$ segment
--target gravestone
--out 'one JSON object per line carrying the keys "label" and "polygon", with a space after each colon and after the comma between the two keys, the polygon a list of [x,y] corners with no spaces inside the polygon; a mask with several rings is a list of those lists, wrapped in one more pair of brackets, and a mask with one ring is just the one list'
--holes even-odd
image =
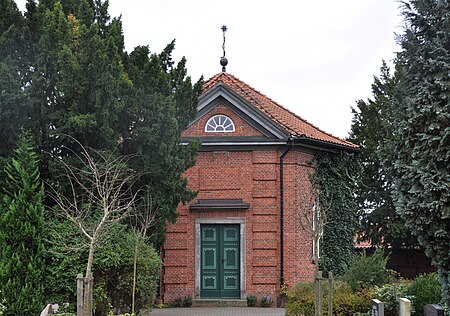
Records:
{"label": "gravestone", "polygon": [[59,306],[58,304],[48,304],[45,308],[41,313],[40,316],[45,316],[54,314],[58,312]]}
{"label": "gravestone", "polygon": [[411,301],[408,299],[404,298],[400,298],[398,302],[399,306],[399,316],[410,316],[411,314]]}
{"label": "gravestone", "polygon": [[370,315],[373,316],[384,316],[384,303],[377,299],[372,299],[371,302],[371,308]]}
{"label": "gravestone", "polygon": [[429,304],[424,306],[424,316],[444,316],[444,310],[440,305],[436,304]]}

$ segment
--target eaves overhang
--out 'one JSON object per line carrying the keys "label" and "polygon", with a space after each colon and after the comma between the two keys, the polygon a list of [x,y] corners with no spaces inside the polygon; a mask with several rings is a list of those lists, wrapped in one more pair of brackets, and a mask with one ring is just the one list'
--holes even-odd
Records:
{"label": "eaves overhang", "polygon": [[180,144],[183,145],[187,145],[193,141],[200,141],[201,145],[198,151],[233,150],[231,151],[242,150],[247,150],[272,149],[275,147],[286,146],[302,147],[320,151],[331,151],[329,152],[345,151],[349,153],[359,153],[363,151],[363,147],[350,147],[314,139],[302,136],[292,136],[286,139],[279,140],[267,139],[248,139],[242,138],[224,137],[224,139],[207,137],[203,138],[187,137],[183,138]]}
{"label": "eaves overhang", "polygon": [[337,151],[345,151],[351,153],[359,153],[363,151],[363,147],[352,147],[343,145],[310,138],[304,135],[297,136],[293,136],[292,139],[294,145],[302,145],[320,150]]}

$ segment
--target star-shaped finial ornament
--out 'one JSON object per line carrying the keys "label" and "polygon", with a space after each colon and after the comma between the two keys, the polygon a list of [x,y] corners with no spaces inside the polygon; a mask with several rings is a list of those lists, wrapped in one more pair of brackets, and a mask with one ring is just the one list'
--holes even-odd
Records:
{"label": "star-shaped finial ornament", "polygon": [[227,27],[226,25],[222,25],[221,29],[223,32],[223,46],[222,44],[223,52],[223,56],[220,60],[220,64],[222,65],[222,72],[225,72],[226,70],[226,65],[228,64],[228,60],[225,57],[225,39],[226,41],[225,34],[226,30],[227,32]]}

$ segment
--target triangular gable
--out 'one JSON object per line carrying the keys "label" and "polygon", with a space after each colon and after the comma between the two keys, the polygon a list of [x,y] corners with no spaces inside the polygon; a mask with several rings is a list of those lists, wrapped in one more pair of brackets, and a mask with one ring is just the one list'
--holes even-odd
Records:
{"label": "triangular gable", "polygon": [[203,86],[203,93],[200,99],[198,110],[198,117],[205,114],[208,107],[217,97],[222,96],[263,127],[271,131],[275,137],[279,139],[283,138],[286,139],[290,137],[303,142],[314,143],[319,146],[327,147],[332,146],[352,151],[359,151],[359,146],[347,141],[341,139],[323,131],[292,112],[283,107],[266,96],[230,74],[223,72],[214,76],[205,82]]}
{"label": "triangular gable", "polygon": [[[260,136],[266,139],[280,140],[284,140],[290,135],[257,109],[235,94],[227,87],[219,82],[217,85],[203,94],[199,100],[198,111],[196,116],[187,129],[188,133],[184,133],[184,135],[189,134],[190,130],[200,123],[203,123],[196,129],[203,128],[204,122],[201,122],[211,111],[213,111],[219,106],[226,107],[247,124],[260,133]],[[225,137],[231,137],[235,135],[222,135]],[[255,134],[250,134],[249,136],[258,136]]]}

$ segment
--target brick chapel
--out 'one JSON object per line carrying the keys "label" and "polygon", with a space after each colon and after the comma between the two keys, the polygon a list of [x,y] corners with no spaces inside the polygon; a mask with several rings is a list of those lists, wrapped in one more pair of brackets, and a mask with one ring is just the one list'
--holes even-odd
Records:
{"label": "brick chapel", "polygon": [[250,295],[261,296],[266,294],[275,298],[282,284],[294,285],[301,281],[312,281],[314,266],[312,260],[312,238],[300,225],[300,214],[305,211],[301,199],[310,188],[309,176],[314,170],[313,158],[316,153],[322,150],[356,152],[360,150],[358,146],[327,133],[314,126],[229,73],[222,72],[205,81],[199,102],[197,115],[182,135],[182,142],[186,143],[194,139],[200,139],[201,144],[195,166],[184,172],[191,189],[199,191],[197,198],[190,203],[178,207],[179,217],[176,223],[168,226],[165,244],[162,251],[164,265],[161,281],[161,295],[166,303],[178,298],[190,297],[195,300],[210,299],[226,299],[243,300]]}

